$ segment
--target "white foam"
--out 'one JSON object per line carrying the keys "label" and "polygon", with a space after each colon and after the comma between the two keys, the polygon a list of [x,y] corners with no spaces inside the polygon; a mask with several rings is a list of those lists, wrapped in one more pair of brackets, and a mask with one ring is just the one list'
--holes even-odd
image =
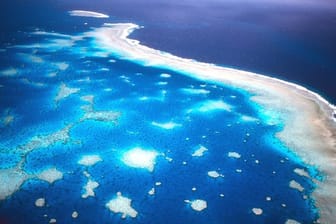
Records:
{"label": "white foam", "polygon": [[120,191],[117,193],[117,197],[109,201],[106,205],[107,208],[111,211],[115,213],[121,213],[123,219],[127,217],[128,216],[134,218],[138,215],[138,213],[135,209],[131,207],[131,204],[132,200],[126,197],[123,197]]}
{"label": "white foam", "polygon": [[83,188],[84,188],[84,193],[82,194],[82,198],[94,197],[95,195],[94,189],[95,190],[98,186],[99,188],[99,183],[90,179],[89,179],[87,183]]}
{"label": "white foam", "polygon": [[224,176],[216,171],[210,171],[206,174],[208,174],[208,176],[213,178],[224,177]]}
{"label": "white foam", "polygon": [[54,218],[53,218],[49,220],[49,223],[52,224],[57,223],[57,220]]}
{"label": "white foam", "polygon": [[40,179],[41,180],[49,182],[51,184],[58,180],[62,179],[63,177],[63,173],[56,169],[57,168],[53,168],[55,167],[47,169],[36,175],[36,177]]}
{"label": "white foam", "polygon": [[199,212],[207,208],[207,202],[204,200],[198,199],[196,200],[191,201],[189,200],[185,200],[186,203],[189,203],[192,209]]}
{"label": "white foam", "polygon": [[193,158],[194,157],[202,157],[206,151],[207,151],[209,150],[205,147],[201,145],[192,153]]}
{"label": "white foam", "polygon": [[85,166],[92,166],[96,164],[97,163],[102,161],[101,157],[98,155],[84,155],[78,162],[78,164]]}
{"label": "white foam", "polygon": [[163,184],[161,182],[157,182],[156,181],[155,186],[159,186]]}
{"label": "white foam", "polygon": [[253,208],[252,211],[255,215],[262,215],[263,211],[261,208]]}
{"label": "white foam", "polygon": [[235,152],[228,152],[228,157],[232,158],[236,158],[237,159],[241,158],[241,155],[239,153]]}
{"label": "white foam", "polygon": [[105,14],[91,11],[81,10],[73,10],[68,13],[72,16],[88,17],[99,18],[109,18],[109,16]]}
{"label": "white foam", "polygon": [[164,129],[169,130],[173,129],[177,127],[181,127],[182,125],[171,121],[169,122],[164,123],[160,123],[153,121],[151,124],[154,126]]}
{"label": "white foam", "polygon": [[35,206],[38,207],[44,207],[45,205],[45,198],[38,198],[35,202]]}
{"label": "white foam", "polygon": [[146,169],[151,172],[154,170],[155,162],[156,158],[158,155],[157,151],[152,150],[148,150],[137,147],[136,147],[124,153],[122,160],[127,166],[138,168],[142,168]]}

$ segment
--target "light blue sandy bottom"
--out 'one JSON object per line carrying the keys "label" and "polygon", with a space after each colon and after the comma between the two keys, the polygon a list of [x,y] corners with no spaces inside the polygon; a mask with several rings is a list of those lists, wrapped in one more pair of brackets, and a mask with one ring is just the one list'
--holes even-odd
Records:
{"label": "light blue sandy bottom", "polygon": [[[60,48],[38,49],[33,46],[26,48],[11,48],[0,55],[4,63],[13,66],[1,68],[5,72],[15,67],[14,76],[1,75],[0,82],[3,86],[0,90],[1,99],[2,117],[11,114],[15,119],[6,125],[2,121],[1,132],[0,152],[1,169],[11,168],[23,160],[22,170],[30,174],[38,173],[53,166],[63,173],[63,178],[51,184],[34,178],[25,182],[18,191],[0,202],[0,217],[16,223],[47,223],[54,217],[58,223],[205,223],[285,223],[288,218],[304,223],[311,223],[318,217],[309,196],[314,186],[310,180],[292,172],[296,168],[309,169],[272,136],[279,130],[279,124],[268,124],[261,110],[250,102],[248,93],[211,83],[206,83],[192,79],[168,70],[150,68],[98,54],[104,50],[94,48],[89,40],[83,40],[71,48]],[[127,166],[122,159],[124,153],[135,147],[154,150],[158,153],[153,171]],[[105,204],[115,197],[118,191],[132,200],[131,206],[139,213],[136,218],[128,217],[124,220],[117,214],[110,211]],[[56,141],[48,145],[40,144],[28,153],[25,147],[37,136],[44,141],[52,134],[70,125],[70,138],[66,141]],[[90,167],[77,164],[83,155],[98,155],[103,160]],[[207,208],[199,212],[194,210],[185,200],[201,199],[207,202]],[[94,189],[95,196],[82,197],[88,178],[100,185]],[[54,101],[63,83],[67,88],[80,89],[67,97]],[[87,117],[90,111],[109,112],[116,116],[110,119]],[[290,180],[295,180],[306,189],[302,192],[289,187]],[[191,156],[201,145],[207,149],[202,156]],[[45,207],[35,207],[35,200],[44,197],[46,202]],[[213,178],[208,175],[209,170],[218,172],[221,176]],[[261,208],[263,212],[260,216],[253,213],[252,208]],[[80,215],[75,219],[70,216],[75,210]],[[227,156],[229,152],[236,152],[236,157]],[[89,97],[81,98],[88,95],[94,96],[92,105]],[[155,195],[147,194],[154,187]],[[85,177],[85,173],[91,174],[91,178]],[[156,186],[155,182],[161,182],[161,186]]]}

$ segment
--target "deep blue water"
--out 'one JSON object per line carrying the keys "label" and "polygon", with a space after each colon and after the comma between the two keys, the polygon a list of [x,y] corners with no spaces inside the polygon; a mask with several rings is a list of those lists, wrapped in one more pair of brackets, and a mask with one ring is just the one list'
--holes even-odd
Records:
{"label": "deep blue water", "polygon": [[[88,0],[80,1],[68,1],[64,0],[50,1],[42,1],[36,0],[28,2],[15,0],[10,2],[6,1],[1,2],[1,27],[5,27],[0,35],[2,41],[13,42],[11,36],[6,36],[6,32],[11,31],[15,32],[28,27],[46,27],[49,31],[53,29],[71,31],[79,31],[84,27],[78,23],[79,19],[66,17],[64,12],[74,9],[96,10],[110,15],[115,21],[132,22],[145,26],[145,29],[139,30],[131,35],[146,45],[169,52],[182,57],[196,59],[200,61],[209,62],[270,75],[301,84],[319,93],[334,103],[336,102],[336,92],[334,86],[336,70],[335,58],[336,46],[336,32],[334,28],[336,24],[336,4],[332,1],[325,0],[317,2],[312,1],[294,2],[280,2],[275,1],[267,2],[256,0],[247,2],[243,1],[156,1],[116,0],[112,1],[102,0],[93,2]],[[95,20],[85,19],[91,25],[95,25]]]}
{"label": "deep blue water", "polygon": [[[104,7],[107,3],[93,5],[83,2],[63,2],[35,1],[31,2],[3,2],[1,24],[5,31],[1,33],[2,48],[9,46],[6,52],[0,52],[0,71],[12,67],[18,68],[18,76],[10,77],[0,76],[0,99],[1,115],[6,110],[16,118],[10,126],[0,126],[1,169],[14,166],[20,159],[20,153],[16,147],[30,141],[33,136],[46,135],[62,129],[68,124],[75,124],[70,132],[71,140],[67,144],[59,143],[49,147],[37,149],[26,155],[23,169],[29,173],[37,173],[48,167],[55,167],[64,173],[63,179],[51,184],[34,179],[25,182],[21,189],[6,200],[0,202],[0,217],[10,223],[48,223],[50,218],[56,218],[58,223],[224,223],[284,223],[289,218],[304,223],[313,223],[318,215],[311,199],[303,200],[303,194],[309,195],[315,187],[311,181],[294,173],[293,168],[302,168],[308,171],[314,171],[293,154],[272,135],[281,129],[281,123],[268,124],[261,109],[249,101],[249,93],[214,83],[204,83],[169,70],[146,67],[115,58],[116,63],[108,62],[112,57],[95,57],[95,53],[100,52],[90,40],[86,39],[69,48],[48,48],[36,50],[31,44],[43,44],[56,37],[32,35],[35,28],[75,35],[90,28],[82,23],[87,20],[90,26],[100,26],[104,21],[115,22],[136,22],[146,27],[133,35],[149,45],[181,56],[269,73],[278,73],[274,68],[284,69],[286,78],[310,85],[310,75],[306,75],[302,80],[291,75],[304,68],[308,72],[324,63],[333,72],[334,66],[323,47],[316,47],[323,51],[320,62],[317,56],[298,39],[294,41],[288,33],[278,36],[278,31],[268,32],[271,25],[261,27],[243,22],[223,21],[222,11],[209,4],[209,8],[191,7],[189,2],[183,2],[176,6],[150,2],[131,7],[125,3],[115,1],[111,7]],[[136,146],[153,149],[174,159],[170,163],[162,155],[158,156],[154,172],[128,167],[121,160],[123,153]],[[116,124],[89,120],[78,123],[85,113],[80,109],[85,103],[79,98],[86,95],[95,95],[94,109],[98,111],[108,110],[119,111],[121,115]],[[131,205],[140,213],[136,219],[129,218],[125,220],[108,210],[104,205],[119,192],[133,200]],[[69,17],[66,10],[79,8],[104,12],[113,15],[111,19],[103,20]],[[199,104],[210,100],[225,102],[233,107],[232,111],[218,110],[206,113],[198,113]],[[83,173],[86,169],[100,185],[95,191],[96,197],[80,198],[87,180]],[[53,100],[61,83],[81,90],[56,104]],[[89,169],[77,164],[81,155],[99,154],[104,160]],[[208,208],[198,213],[183,201],[198,199],[207,200]],[[154,126],[150,122],[166,122],[171,120],[183,126],[167,131]],[[193,150],[201,144],[209,149],[202,158],[192,157]],[[306,189],[302,194],[288,186],[289,181],[295,179]],[[194,88],[208,90],[209,94],[185,94],[181,88]],[[252,17],[263,23],[272,22],[257,16],[262,8],[255,7],[256,13],[244,19],[248,22]],[[293,54],[291,47],[296,48],[301,66],[284,56]],[[42,208],[34,207],[35,199],[45,197],[48,205]],[[206,173],[215,169],[226,177],[211,179]],[[64,71],[56,69],[54,62],[66,62],[70,66]],[[152,196],[146,194],[158,180],[163,185],[156,187],[156,194]],[[326,82],[321,89],[327,96],[334,97]],[[29,60],[30,55],[41,57],[45,63],[35,63]],[[240,159],[228,158],[227,153],[232,151],[242,154]],[[250,210],[255,207],[263,209],[263,215],[257,216]],[[257,118],[248,122],[241,120],[241,114]],[[73,211],[79,211],[79,217],[75,220],[70,217]],[[50,72],[58,71],[56,77],[46,77]],[[14,45],[30,45],[30,48],[19,48]],[[170,78],[159,77],[163,73],[171,74]],[[162,8],[175,14],[163,14]],[[157,85],[161,81],[168,81],[167,85]],[[226,35],[228,26],[231,30],[231,35]],[[42,87],[34,86],[39,82],[44,83]],[[87,48],[86,53],[80,53],[83,47]],[[279,48],[288,53],[279,54]],[[150,98],[144,101],[139,99],[145,96]],[[297,50],[296,41],[302,43]],[[322,87],[316,82],[315,89]],[[249,34],[248,42],[244,31]],[[222,50],[215,46],[225,46]],[[28,84],[23,78],[30,79]],[[268,196],[273,199],[266,202]],[[259,45],[262,40],[266,45]],[[84,81],[89,76],[91,81]],[[194,193],[192,187],[198,188]],[[195,111],[188,113],[189,108]],[[271,51],[275,53],[267,57]],[[311,64],[309,60],[317,61]],[[326,71],[326,77],[331,78]],[[241,169],[241,174],[235,171]],[[259,32],[268,34],[263,36]]]}

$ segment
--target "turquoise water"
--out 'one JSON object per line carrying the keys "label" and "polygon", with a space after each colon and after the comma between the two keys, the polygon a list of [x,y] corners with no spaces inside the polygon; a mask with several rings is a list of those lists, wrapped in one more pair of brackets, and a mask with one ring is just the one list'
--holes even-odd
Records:
{"label": "turquoise water", "polygon": [[[263,109],[251,103],[249,93],[216,83],[206,83],[166,69],[151,68],[104,54],[106,50],[98,47],[89,39],[78,40],[70,47],[66,45],[73,36],[62,36],[29,34],[30,38],[25,44],[12,47],[0,53],[0,58],[3,62],[0,80],[0,99],[2,124],[0,128],[0,167],[3,172],[20,164],[20,171],[34,176],[49,168],[55,168],[63,174],[61,179],[55,180],[52,184],[34,177],[25,181],[16,192],[0,201],[0,217],[3,223],[47,223],[54,218],[60,223],[213,223],[285,223],[287,219],[294,219],[302,223],[311,223],[319,216],[309,196],[315,185],[307,178],[298,175],[292,171],[297,168],[308,171],[314,168],[308,167],[273,136],[282,126],[281,121],[269,122],[269,117],[263,113]],[[136,147],[157,152],[153,171],[129,166],[124,161],[124,153]],[[132,206],[138,213],[136,218],[128,217],[123,221],[120,215],[112,212],[105,206],[118,192],[132,200]],[[77,163],[85,155],[97,155],[103,160],[89,167]],[[95,195],[83,199],[84,187],[89,179],[100,184],[94,191]],[[207,202],[207,208],[201,211],[194,210],[186,200],[192,200],[201,199]],[[62,85],[74,91],[67,96],[56,99]],[[305,188],[302,192],[289,187],[290,180],[295,180]],[[55,133],[69,126],[69,137],[55,137]],[[12,183],[1,172],[0,185],[12,187]],[[37,198],[45,198],[46,204],[42,207],[34,206]],[[192,156],[201,146],[207,149],[202,156]],[[208,171],[217,171],[221,176],[214,178],[208,175]],[[261,216],[253,213],[252,208],[262,208]],[[80,213],[77,218],[70,217],[73,211]],[[96,112],[95,117],[87,118],[90,113]],[[154,187],[154,196],[148,193]],[[163,183],[157,187],[156,182]],[[234,152],[236,156],[228,156]]]}

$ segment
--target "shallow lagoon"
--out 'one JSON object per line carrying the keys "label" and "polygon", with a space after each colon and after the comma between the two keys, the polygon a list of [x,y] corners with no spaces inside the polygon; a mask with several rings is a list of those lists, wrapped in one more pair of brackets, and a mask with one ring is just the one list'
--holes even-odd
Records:
{"label": "shallow lagoon", "polygon": [[[78,212],[77,222],[85,223],[110,222],[121,222],[122,215],[111,212],[105,205],[117,196],[117,192],[132,200],[131,206],[139,213],[135,219],[127,217],[125,222],[150,223],[187,223],[221,223],[225,220],[230,223],[285,223],[288,218],[308,224],[317,218],[317,213],[309,196],[314,186],[310,180],[293,172],[296,167],[314,171],[312,167],[307,167],[273,136],[281,126],[281,121],[262,113],[262,109],[250,102],[248,92],[215,83],[207,83],[189,78],[170,70],[145,67],[110,56],[87,38],[76,43],[73,48],[37,48],[33,41],[24,47],[11,48],[0,57],[10,56],[15,63],[22,66],[10,77],[2,72],[0,92],[10,97],[1,101],[2,107],[15,117],[13,121],[1,128],[1,160],[3,169],[15,166],[21,160],[21,170],[29,174],[36,174],[47,168],[55,167],[63,173],[63,178],[51,184],[34,178],[26,181],[19,190],[6,200],[1,201],[0,216],[15,222],[46,223],[55,218],[60,223],[73,222],[72,212]],[[125,153],[135,147],[156,152],[153,170],[129,166],[122,160]],[[84,155],[99,155],[103,161],[88,167],[77,163]],[[88,179],[100,184],[94,188],[94,196],[82,198]],[[195,211],[187,200],[193,201],[199,199],[206,201],[208,206],[202,211]],[[55,133],[69,126],[69,138],[55,137]],[[288,185],[294,179],[306,189],[302,193]],[[32,36],[41,38],[39,43],[49,43],[54,37],[42,35]],[[64,86],[78,91],[71,91],[54,100]],[[23,149],[37,139],[44,140],[28,151]],[[35,207],[35,201],[45,197],[46,207]],[[202,146],[207,149],[199,156],[191,156]],[[217,171],[221,176],[214,178],[208,175],[208,171]],[[240,158],[229,156],[229,152],[240,153]],[[113,113],[112,119],[106,119],[107,113]],[[154,188],[155,194],[147,193]]]}

